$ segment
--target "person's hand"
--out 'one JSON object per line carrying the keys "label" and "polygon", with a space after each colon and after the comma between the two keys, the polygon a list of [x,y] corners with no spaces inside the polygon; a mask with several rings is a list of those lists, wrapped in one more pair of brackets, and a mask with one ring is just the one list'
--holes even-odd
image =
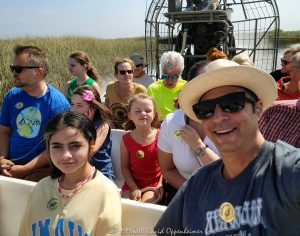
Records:
{"label": "person's hand", "polygon": [[28,174],[26,170],[24,165],[13,165],[9,171],[8,171],[11,176],[12,177],[22,179],[24,179]]}
{"label": "person's hand", "polygon": [[3,158],[0,161],[0,173],[4,176],[12,177],[12,176],[9,172],[14,164],[13,162],[7,159]]}
{"label": "person's hand", "polygon": [[156,188],[156,191],[155,191],[157,198],[161,198],[163,196],[164,192],[163,186],[162,185],[158,185]]}
{"label": "person's hand", "polygon": [[186,125],[180,130],[180,134],[183,141],[187,143],[192,150],[198,149],[196,148],[200,146],[201,146],[205,145],[204,144],[196,130],[191,126],[190,125]]}
{"label": "person's hand", "polygon": [[140,189],[136,189],[132,191],[131,192],[131,199],[133,200],[140,201],[141,199],[142,193],[141,195],[141,190]]}

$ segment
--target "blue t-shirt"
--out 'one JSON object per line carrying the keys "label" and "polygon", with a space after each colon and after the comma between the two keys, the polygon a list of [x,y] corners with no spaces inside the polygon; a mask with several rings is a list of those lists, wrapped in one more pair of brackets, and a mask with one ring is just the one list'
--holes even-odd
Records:
{"label": "blue t-shirt", "polygon": [[2,125],[11,128],[12,131],[10,136],[9,147],[9,160],[16,161],[27,163],[33,159],[43,151],[45,150],[45,145],[43,139],[43,130],[48,120],[55,115],[63,111],[70,109],[70,105],[62,93],[49,84],[48,86],[48,90],[45,95],[38,97],[33,97],[26,93],[23,89],[15,87],[6,93],[3,102],[0,123]]}
{"label": "blue t-shirt", "polygon": [[[115,175],[113,169],[111,155],[112,142],[111,137],[111,128],[109,128],[109,131],[101,147],[100,148],[91,159],[90,161],[91,165],[95,166],[96,170],[97,169],[103,174],[110,179],[113,180],[115,179]],[[100,126],[101,122],[98,119],[93,121],[94,125],[96,129]]]}

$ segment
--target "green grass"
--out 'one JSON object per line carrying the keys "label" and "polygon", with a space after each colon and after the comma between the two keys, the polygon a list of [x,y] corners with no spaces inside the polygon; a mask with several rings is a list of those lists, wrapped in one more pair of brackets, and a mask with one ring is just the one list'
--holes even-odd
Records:
{"label": "green grass", "polygon": [[89,57],[90,57],[91,65],[95,67],[102,77],[102,80],[107,82],[114,78],[113,71],[114,63],[114,59],[116,56],[123,57],[127,57],[134,52],[145,54],[145,43],[143,37],[137,38],[127,38],[106,40],[87,37],[23,37],[25,38],[6,39],[8,40],[0,39],[0,59],[1,63],[0,72],[0,104],[1,106],[4,94],[13,86],[12,81],[12,74],[9,69],[9,65],[13,63],[13,48],[17,45],[32,45],[40,47],[43,50],[47,52],[49,60],[50,71],[45,80],[57,88],[61,91],[64,85],[70,78],[67,68],[67,58],[70,53],[78,50],[86,52]]}
{"label": "green grass", "polygon": [[[283,47],[284,46],[291,44],[295,44],[300,43],[300,31],[285,31],[281,29],[279,31],[279,45]],[[274,37],[274,31],[275,30],[271,31],[268,33],[272,36],[270,37]]]}

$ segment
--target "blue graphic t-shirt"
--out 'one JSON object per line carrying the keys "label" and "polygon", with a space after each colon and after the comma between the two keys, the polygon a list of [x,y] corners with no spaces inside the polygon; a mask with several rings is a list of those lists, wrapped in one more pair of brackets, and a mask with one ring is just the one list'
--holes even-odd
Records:
{"label": "blue graphic t-shirt", "polygon": [[12,132],[10,136],[9,159],[27,163],[34,158],[45,149],[45,145],[42,139],[43,133],[43,129],[48,120],[55,115],[70,108],[70,105],[62,93],[49,84],[48,87],[48,92],[44,95],[40,97],[34,97],[27,94],[23,89],[14,87],[5,95],[2,107],[0,122],[1,125],[11,128]]}

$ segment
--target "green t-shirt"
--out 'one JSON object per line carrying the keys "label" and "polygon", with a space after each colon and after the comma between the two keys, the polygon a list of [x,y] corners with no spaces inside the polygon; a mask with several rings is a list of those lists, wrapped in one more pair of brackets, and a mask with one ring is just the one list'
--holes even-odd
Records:
{"label": "green t-shirt", "polygon": [[[69,85],[67,92],[67,97],[66,97],[69,102],[71,103],[71,96],[74,90],[79,87],[77,83],[77,77],[72,77],[72,78]],[[83,85],[90,85],[94,83],[95,82],[92,78],[88,77],[85,81]]]}
{"label": "green t-shirt", "polygon": [[154,98],[156,104],[160,114],[160,118],[163,120],[165,119],[166,115],[174,111],[175,110],[174,103],[174,98],[177,98],[180,92],[186,83],[188,81],[182,80],[184,79],[179,79],[175,87],[173,88],[168,88],[164,85],[163,80],[159,80],[149,85],[147,89],[147,93]]}

